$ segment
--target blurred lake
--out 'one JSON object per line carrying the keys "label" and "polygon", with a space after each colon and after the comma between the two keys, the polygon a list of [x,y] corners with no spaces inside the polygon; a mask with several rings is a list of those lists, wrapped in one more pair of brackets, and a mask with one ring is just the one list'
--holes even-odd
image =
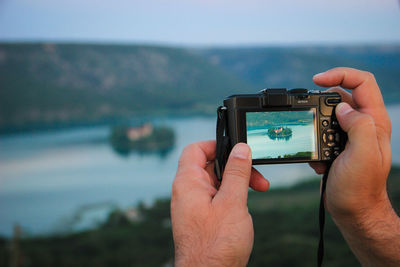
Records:
{"label": "blurred lake", "polygon": [[[26,234],[45,234],[68,229],[72,217],[77,216],[77,211],[86,211],[79,215],[83,222],[74,226],[75,230],[93,226],[108,214],[107,209],[118,207],[127,208],[141,201],[150,204],[156,198],[169,196],[180,153],[185,145],[198,141],[215,138],[215,117],[192,117],[188,118],[171,118],[154,120],[157,124],[170,126],[175,130],[176,142],[174,149],[166,155],[141,155],[133,153],[126,157],[122,157],[114,152],[107,139],[111,128],[104,126],[100,126],[45,132],[0,136],[0,235],[10,236],[15,223],[20,224]],[[260,166],[256,167],[271,181],[271,187],[287,186],[315,175],[307,164],[290,164],[285,166],[279,165]],[[400,105],[388,107],[393,126],[392,140],[393,164],[400,164],[400,142],[396,139],[400,134]]]}

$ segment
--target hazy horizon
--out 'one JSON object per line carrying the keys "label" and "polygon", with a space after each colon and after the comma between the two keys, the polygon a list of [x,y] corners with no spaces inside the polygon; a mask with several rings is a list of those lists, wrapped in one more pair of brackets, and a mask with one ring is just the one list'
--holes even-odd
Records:
{"label": "hazy horizon", "polygon": [[231,1],[223,0],[212,1],[154,0],[148,1],[136,0],[94,1],[62,0],[55,2],[47,0],[40,0],[33,2],[26,0],[0,0],[0,42],[33,42],[145,44],[176,46],[266,46],[307,45],[400,44],[400,9],[398,0],[362,0],[326,2],[311,0],[304,2],[289,0],[277,2],[271,1],[251,0],[244,2],[236,0]]}
{"label": "hazy horizon", "polygon": [[128,46],[139,46],[160,47],[205,49],[229,49],[242,48],[246,49],[269,48],[283,48],[287,47],[310,48],[327,48],[331,47],[337,48],[344,47],[342,48],[361,47],[400,47],[400,41],[384,42],[333,42],[307,42],[285,43],[254,43],[210,44],[183,44],[163,42],[122,41],[98,40],[72,40],[34,39],[18,39],[4,40],[0,38],[0,44],[45,44],[68,45],[97,45],[101,46],[105,45]]}

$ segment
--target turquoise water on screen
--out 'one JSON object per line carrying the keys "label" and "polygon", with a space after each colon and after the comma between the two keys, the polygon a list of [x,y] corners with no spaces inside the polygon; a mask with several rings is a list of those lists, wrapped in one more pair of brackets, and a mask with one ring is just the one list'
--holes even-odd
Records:
{"label": "turquoise water on screen", "polygon": [[252,155],[253,159],[262,159],[283,157],[286,154],[295,154],[299,152],[312,152],[316,151],[314,132],[314,124],[308,125],[288,125],[289,128],[292,129],[292,136],[289,140],[281,139],[277,139],[273,140],[266,134],[269,127],[272,127],[272,125],[266,125],[265,128],[248,130],[247,135],[247,141],[252,151]]}

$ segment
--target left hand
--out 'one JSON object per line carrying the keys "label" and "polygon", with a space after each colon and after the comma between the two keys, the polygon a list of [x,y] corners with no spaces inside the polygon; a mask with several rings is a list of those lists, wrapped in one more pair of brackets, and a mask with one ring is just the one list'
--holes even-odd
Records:
{"label": "left hand", "polygon": [[246,266],[253,246],[254,233],[252,220],[247,208],[247,195],[249,186],[258,191],[266,191],[270,183],[258,172],[252,168],[251,151],[247,144],[239,143],[233,149],[228,160],[220,187],[213,170],[214,164],[210,163],[215,157],[215,151],[216,145],[215,141],[204,141],[187,146],[182,153],[172,190],[171,211],[172,226],[175,248],[175,266]]}

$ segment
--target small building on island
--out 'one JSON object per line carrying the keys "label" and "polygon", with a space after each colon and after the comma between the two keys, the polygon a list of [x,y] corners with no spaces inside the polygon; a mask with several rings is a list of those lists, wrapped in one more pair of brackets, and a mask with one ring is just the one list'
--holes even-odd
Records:
{"label": "small building on island", "polygon": [[279,140],[281,139],[288,140],[290,139],[292,135],[292,131],[291,128],[287,127],[280,126],[278,127],[272,127],[268,129],[267,134],[268,135],[270,139],[274,140],[278,139]]}
{"label": "small building on island", "polygon": [[278,134],[282,132],[283,131],[283,127],[279,127],[281,128],[274,129],[275,134]]}
{"label": "small building on island", "polygon": [[111,129],[110,137],[110,141],[113,148],[117,153],[123,156],[128,155],[132,150],[140,153],[159,153],[160,155],[164,155],[173,148],[175,141],[175,135],[172,128],[164,126],[155,126],[151,123],[147,123],[140,126],[116,126]]}
{"label": "small building on island", "polygon": [[129,127],[127,130],[127,136],[130,141],[134,141],[150,136],[153,132],[154,128],[152,124],[150,122],[139,127]]}

